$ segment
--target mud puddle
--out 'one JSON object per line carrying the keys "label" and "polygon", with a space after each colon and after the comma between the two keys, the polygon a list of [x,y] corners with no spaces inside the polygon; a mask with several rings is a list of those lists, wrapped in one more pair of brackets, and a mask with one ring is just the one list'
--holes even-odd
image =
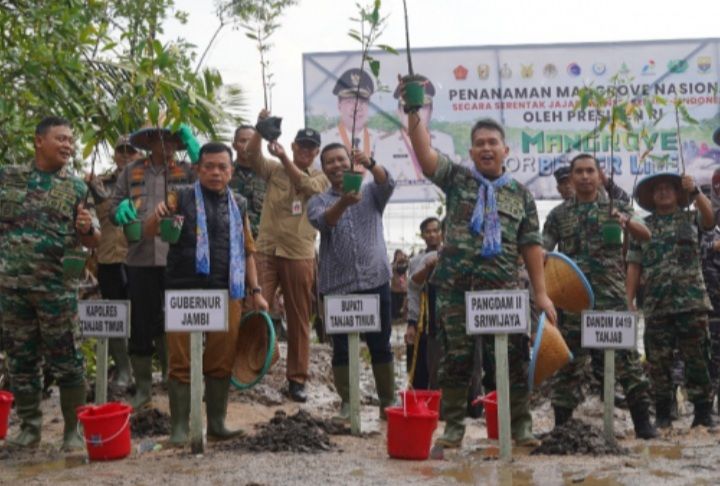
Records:
{"label": "mud puddle", "polygon": [[546,436],[542,440],[542,444],[531,452],[532,455],[544,454],[549,455],[571,455],[580,454],[596,456],[601,455],[615,455],[628,454],[628,450],[606,440],[601,430],[576,419],[571,419],[561,427],[556,427]]}

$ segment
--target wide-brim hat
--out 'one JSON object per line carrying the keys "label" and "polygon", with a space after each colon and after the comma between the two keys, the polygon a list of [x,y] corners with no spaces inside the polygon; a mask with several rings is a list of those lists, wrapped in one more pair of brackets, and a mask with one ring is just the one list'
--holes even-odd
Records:
{"label": "wide-brim hat", "polygon": [[267,312],[261,311],[259,312],[249,312],[242,317],[237,339],[236,354],[231,380],[234,386],[240,389],[248,389],[258,383],[279,359],[279,349],[275,334],[273,321]]}
{"label": "wide-brim hat", "polygon": [[150,127],[146,127],[131,133],[129,141],[135,147],[146,151],[151,150],[152,143],[160,139],[173,142],[176,146],[178,150],[183,150],[187,147],[180,137],[179,133],[166,128]]}
{"label": "wide-brim hat", "polygon": [[556,326],[548,323],[545,313],[541,313],[538,323],[538,327],[532,349],[528,377],[528,385],[530,392],[535,387],[539,385],[546,379],[550,377],[557,371],[573,360],[573,356],[559,330]]}
{"label": "wide-brim hat", "polygon": [[558,252],[551,252],[546,255],[544,270],[546,292],[556,307],[569,312],[577,313],[594,307],[594,293],[588,279],[574,261],[562,253]]}
{"label": "wide-brim hat", "polygon": [[686,191],[682,190],[682,179],[680,175],[675,173],[661,172],[643,178],[637,185],[634,196],[639,206],[647,211],[654,211],[655,207],[653,193],[655,185],[661,182],[667,182],[675,186],[678,191],[678,207],[685,207],[689,204],[690,200]]}

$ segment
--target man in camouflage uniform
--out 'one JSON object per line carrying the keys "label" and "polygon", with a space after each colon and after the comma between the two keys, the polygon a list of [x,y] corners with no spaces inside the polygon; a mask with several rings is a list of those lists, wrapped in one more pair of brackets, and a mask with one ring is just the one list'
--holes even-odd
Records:
{"label": "man in camouflage uniform", "polygon": [[[702,232],[700,245],[703,277],[712,308],[709,314],[709,327],[711,339],[711,358],[709,370],[712,382],[714,393],[717,397],[720,384],[720,227],[716,226],[712,229]],[[703,193],[709,197],[710,192],[703,189]]]}
{"label": "man in camouflage uniform", "polygon": [[[656,401],[656,425],[660,428],[671,428],[670,407],[674,388],[672,382],[673,350],[677,344],[685,366],[688,396],[694,405],[693,427],[700,425],[714,427],[714,421],[711,415],[712,399],[712,387],[708,368],[710,353],[710,344],[708,326],[708,312],[711,308],[701,273],[699,248],[697,244],[697,224],[707,231],[714,226],[711,204],[708,198],[700,192],[691,176],[663,173],[647,177],[637,185],[636,198],[642,208],[651,212],[644,220],[652,233],[652,238],[646,242],[632,241],[628,259],[629,263],[626,282],[628,306],[634,310],[635,290],[643,272],[646,282],[643,306],[646,322],[644,339]],[[683,210],[692,201],[696,205],[697,211]]]}
{"label": "man in camouflage uniform", "polygon": [[[102,236],[97,252],[97,277],[103,299],[118,300],[124,300],[128,298],[127,291],[127,277],[125,263],[128,245],[122,229],[113,224],[110,219],[111,203],[110,199],[120,172],[130,163],[137,159],[141,154],[130,144],[128,136],[121,136],[115,145],[113,159],[116,164],[115,168],[100,176],[89,181],[89,187],[96,205],[96,211],[100,221]],[[130,384],[131,372],[127,348],[127,338],[113,338],[109,340],[109,352],[115,364],[115,382],[119,387],[124,388]]]}
{"label": "man in camouflage uniform", "polygon": [[252,170],[251,164],[247,155],[247,146],[255,131],[254,127],[250,125],[241,125],[235,130],[234,140],[232,145],[236,152],[236,159],[234,165],[233,175],[229,185],[234,190],[241,194],[247,201],[247,209],[253,236],[257,240],[259,231],[260,219],[267,186],[266,181]]}
{"label": "man in camouflage uniform", "polygon": [[[136,409],[151,404],[152,356],[156,350],[163,370],[163,379],[167,376],[167,357],[164,330],[164,276],[169,245],[158,236],[151,238],[143,237],[140,241],[129,244],[127,258],[128,294],[131,301],[131,335],[129,341],[129,352],[137,391],[130,404]],[[189,185],[194,179],[194,173],[189,163],[175,160],[176,151],[188,148],[189,141],[178,132],[157,128],[146,128],[131,134],[130,141],[135,147],[150,151],[149,156],[129,164],[118,177],[112,199],[111,213],[116,224],[125,225],[133,218],[144,221],[152,215],[156,206],[165,199],[166,177],[168,206],[173,210],[177,207],[175,194],[178,189]]]}
{"label": "man in camouflage uniform", "polygon": [[75,151],[71,124],[63,118],[47,117],[36,126],[34,163],[23,166],[0,166],[0,303],[3,338],[10,362],[10,373],[17,413],[21,421],[19,433],[6,441],[9,446],[28,447],[38,446],[41,437],[42,415],[40,408],[42,393],[40,362],[45,360],[59,384],[61,408],[64,420],[63,450],[82,448],[84,444],[76,432],[76,407],[84,404],[86,396],[83,359],[75,343],[76,333],[79,329],[77,319],[77,289],[63,278],[63,255],[68,249],[97,246],[100,236],[94,212],[83,204],[87,188],[82,180],[70,175],[66,166]]}
{"label": "man in camouflage uniform", "polygon": [[[590,154],[580,154],[572,159],[570,166],[575,195],[553,210],[549,215],[543,230],[544,247],[550,252],[558,245],[558,250],[574,260],[589,280],[595,295],[595,308],[599,310],[626,310],[623,280],[625,271],[621,245],[604,243],[601,229],[604,223],[618,220],[621,226],[635,238],[648,240],[650,236],[648,229],[637,219],[633,218],[632,208],[619,200],[614,201],[615,211],[610,215],[609,206],[610,202],[605,192],[600,190],[600,174],[597,162]],[[560,370],[556,376],[551,398],[555,414],[555,426],[560,426],[570,419],[574,410],[583,400],[582,385],[585,368],[589,360],[589,350],[581,348],[580,314],[564,312],[561,331],[575,359]],[[656,437],[657,432],[650,422],[648,408],[650,404],[649,383],[643,372],[637,350],[622,350],[615,353],[617,377],[625,391],[637,437],[645,439]]]}
{"label": "man in camouflage uniform", "polygon": [[[528,268],[538,308],[546,312],[554,323],[556,318],[555,309],[545,290],[541,240],[535,202],[530,192],[505,172],[503,163],[509,151],[502,126],[492,120],[480,120],[472,128],[469,155],[474,164],[472,169],[453,163],[432,147],[429,132],[417,112],[409,113],[410,139],[424,174],[444,191],[447,203],[445,243],[430,282],[437,287],[438,336],[444,351],[439,374],[443,411],[446,422],[444,433],[436,442],[435,457],[439,456],[443,448],[460,448],[464,434],[468,387],[473,368],[475,337],[466,335],[465,291],[474,291],[518,288],[518,261],[521,254]],[[520,334],[511,335],[509,350],[511,419],[512,435],[518,444],[530,445],[537,442],[531,431],[532,424],[527,383],[527,366],[529,359],[528,336]],[[487,219],[500,223],[496,233],[487,229],[489,225],[477,225],[478,219],[472,216],[486,212],[477,209],[487,201]],[[493,341],[483,339],[484,356],[493,359]],[[493,241],[499,244],[488,250]],[[497,212],[492,211],[494,199]]]}

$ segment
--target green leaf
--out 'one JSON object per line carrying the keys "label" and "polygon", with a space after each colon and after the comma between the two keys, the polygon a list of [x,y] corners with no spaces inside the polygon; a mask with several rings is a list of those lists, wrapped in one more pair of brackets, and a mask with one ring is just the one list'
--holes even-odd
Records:
{"label": "green leaf", "polygon": [[156,100],[151,100],[148,106],[148,114],[150,121],[152,125],[158,125],[160,107]]}
{"label": "green leaf", "polygon": [[369,61],[369,66],[373,74],[376,78],[379,76],[380,70],[380,62],[374,59]]}

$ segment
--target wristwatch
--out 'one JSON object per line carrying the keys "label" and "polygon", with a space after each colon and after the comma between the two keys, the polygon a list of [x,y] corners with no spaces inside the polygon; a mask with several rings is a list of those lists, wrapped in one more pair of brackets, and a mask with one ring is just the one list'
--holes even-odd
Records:
{"label": "wristwatch", "polygon": [[260,287],[255,287],[251,289],[250,294],[251,295],[253,296],[262,292],[262,288]]}
{"label": "wristwatch", "polygon": [[366,169],[371,171],[375,166],[376,164],[375,158],[371,157],[369,159],[370,162],[366,168]]}

